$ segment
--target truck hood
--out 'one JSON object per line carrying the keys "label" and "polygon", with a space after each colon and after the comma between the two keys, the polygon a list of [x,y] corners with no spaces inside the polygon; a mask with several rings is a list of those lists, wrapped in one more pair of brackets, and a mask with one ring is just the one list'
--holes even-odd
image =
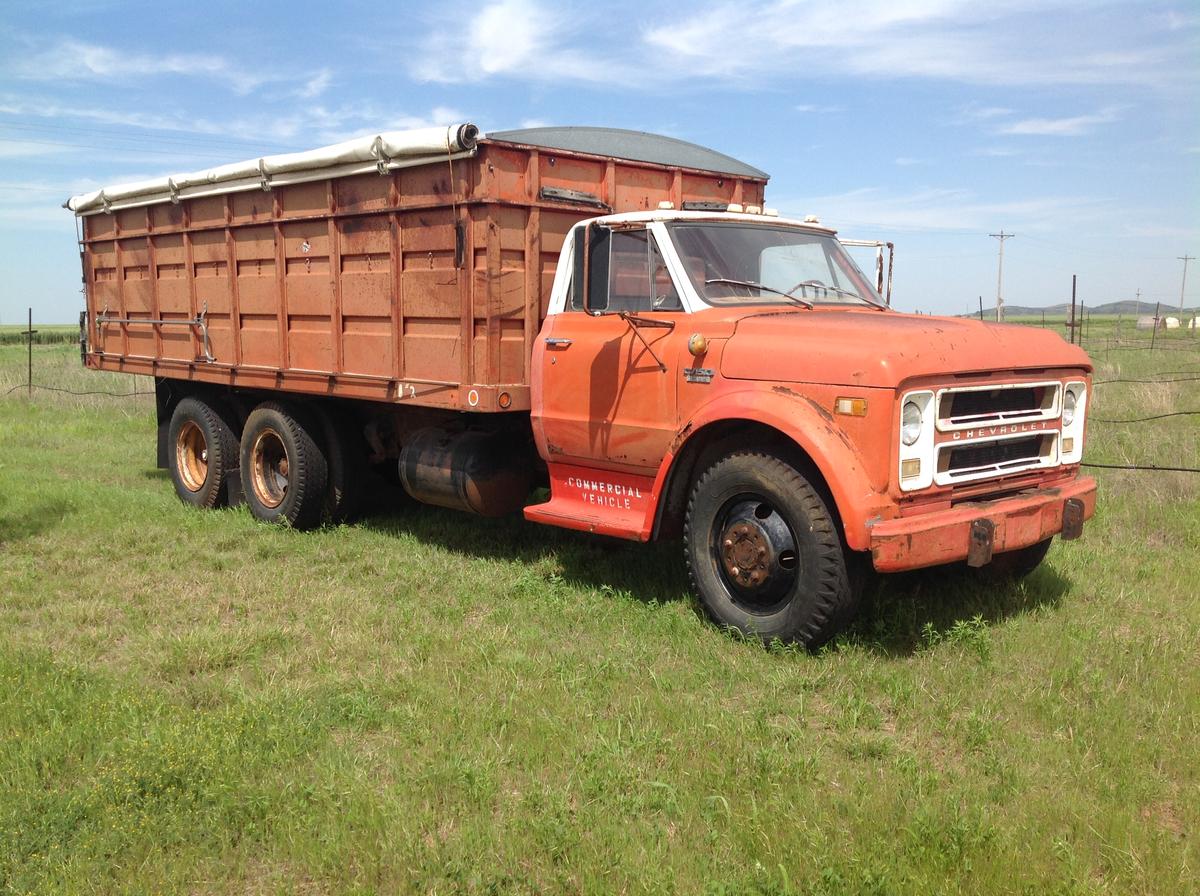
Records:
{"label": "truck hood", "polygon": [[734,379],[800,382],[894,388],[910,378],[1031,368],[1092,368],[1087,355],[1052,331],[1026,326],[982,322],[973,320],[875,311],[819,308],[811,311],[802,309],[750,314],[740,318],[723,352],[720,367],[723,376]]}

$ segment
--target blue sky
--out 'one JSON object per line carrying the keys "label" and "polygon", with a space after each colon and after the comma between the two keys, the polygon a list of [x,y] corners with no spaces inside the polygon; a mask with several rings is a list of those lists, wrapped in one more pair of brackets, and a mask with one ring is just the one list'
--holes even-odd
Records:
{"label": "blue sky", "polygon": [[[526,0],[386,4],[61,2],[43,7],[9,1],[0,17],[0,323],[21,321],[29,304],[39,322],[74,321],[82,304],[72,215],[58,207],[68,195],[143,177],[176,173],[398,128],[471,120],[485,131],[544,124],[613,126],[663,133],[716,148],[770,172],[767,203],[790,215],[816,214],[849,237],[893,240],[897,243],[896,305],[903,309],[959,314],[995,300],[997,241],[987,235],[1002,229],[1018,234],[1005,245],[1005,299],[1009,304],[1046,305],[1069,299],[1072,272],[1088,304],[1131,297],[1178,306],[1183,254],[1200,255],[1200,8],[1196,4],[926,0],[850,3],[807,2],[573,3]],[[1200,262],[1191,263],[1187,303],[1200,305]]]}

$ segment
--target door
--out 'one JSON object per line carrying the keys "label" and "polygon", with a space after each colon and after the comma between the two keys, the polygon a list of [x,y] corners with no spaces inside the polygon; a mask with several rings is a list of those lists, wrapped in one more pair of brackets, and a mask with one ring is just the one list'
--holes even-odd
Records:
{"label": "door", "polygon": [[682,305],[651,233],[643,227],[614,230],[592,225],[586,248],[576,252],[576,274],[566,310],[548,317],[539,336],[541,445],[549,461],[624,470],[642,475],[654,475],[677,428],[676,397],[680,349],[686,352]]}

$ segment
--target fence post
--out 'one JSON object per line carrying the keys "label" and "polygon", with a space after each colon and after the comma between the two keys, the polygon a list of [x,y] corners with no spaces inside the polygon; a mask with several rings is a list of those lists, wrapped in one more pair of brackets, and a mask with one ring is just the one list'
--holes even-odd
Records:
{"label": "fence post", "polygon": [[27,340],[27,394],[30,399],[32,398],[32,352],[33,335],[37,332],[32,327],[32,307],[28,308],[28,320],[27,329],[25,333]]}

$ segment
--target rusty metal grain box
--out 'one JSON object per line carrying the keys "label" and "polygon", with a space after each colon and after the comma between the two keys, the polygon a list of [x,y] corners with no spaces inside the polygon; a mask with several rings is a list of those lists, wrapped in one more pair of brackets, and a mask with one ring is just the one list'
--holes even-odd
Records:
{"label": "rusty metal grain box", "polygon": [[473,154],[404,168],[149,204],[82,216],[82,248],[88,307],[86,364],[90,367],[229,385],[483,411],[502,410],[498,396],[507,392],[508,410],[529,409],[530,351],[543,318],[565,234],[581,218],[608,212],[654,209],[662,202],[761,204],[767,175],[691,144],[602,129],[539,129],[502,133],[478,141]]}

